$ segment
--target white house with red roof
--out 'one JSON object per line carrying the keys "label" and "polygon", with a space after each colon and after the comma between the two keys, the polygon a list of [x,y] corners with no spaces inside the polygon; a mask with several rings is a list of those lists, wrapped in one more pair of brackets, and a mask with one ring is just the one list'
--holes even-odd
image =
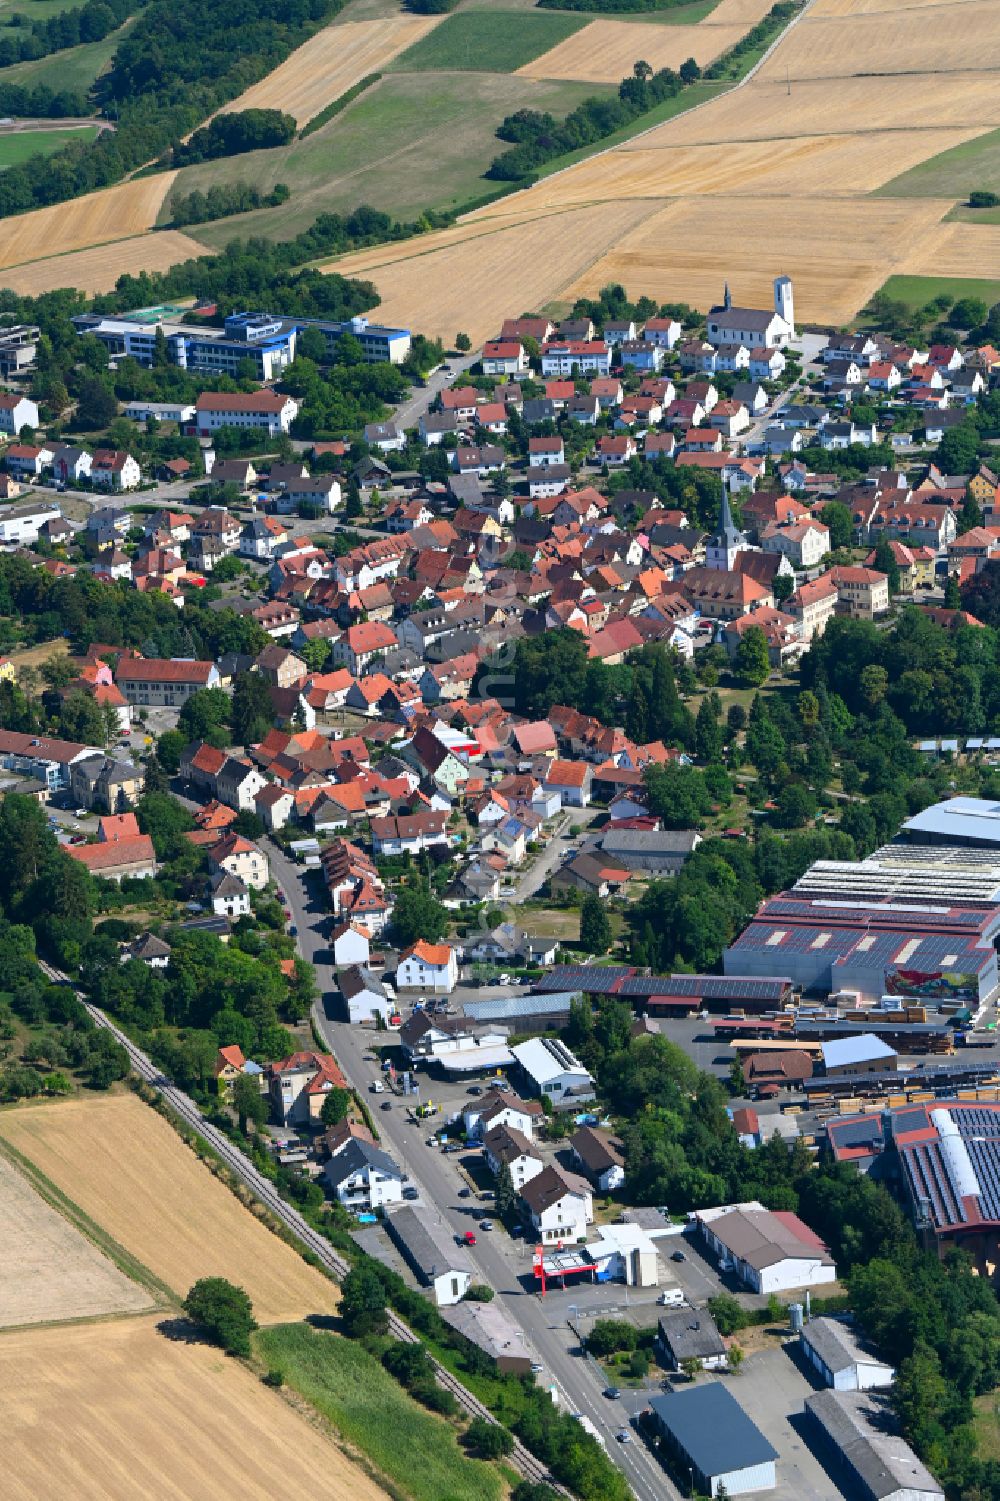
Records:
{"label": "white house with red roof", "polygon": [[445,943],[433,944],[421,939],[402,952],[397,970],[396,989],[449,994],[454,990],[458,980],[458,964],[454,948]]}
{"label": "white house with red roof", "polygon": [[93,484],[98,487],[119,492],[137,488],[141,482],[141,469],[136,459],[127,452],[119,450],[99,449],[93,454],[90,475]]}
{"label": "white house with red roof", "polygon": [[482,359],[483,374],[489,376],[505,376],[518,375],[529,369],[529,361],[526,351],[520,340],[511,339],[485,343],[483,348]]}
{"label": "white house with red roof", "polygon": [[4,390],[0,395],[0,433],[8,435],[17,435],[25,425],[34,429],[39,426],[39,412],[36,403],[25,396]]}
{"label": "white house with red roof", "polygon": [[299,410],[299,404],[289,396],[275,391],[265,389],[250,393],[218,392],[204,392],[198,398],[195,410],[195,429],[200,436],[208,436],[224,427],[260,429],[270,436],[288,432]]}
{"label": "white house with red roof", "polygon": [[582,807],[589,806],[593,774],[591,766],[585,762],[556,759],[551,762],[546,771],[544,785],[546,792],[557,792],[560,796],[563,806]]}

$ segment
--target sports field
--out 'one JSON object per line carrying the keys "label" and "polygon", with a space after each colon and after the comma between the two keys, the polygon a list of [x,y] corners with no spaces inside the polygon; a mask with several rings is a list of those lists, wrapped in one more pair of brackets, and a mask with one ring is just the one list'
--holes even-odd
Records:
{"label": "sports field", "polygon": [[0,132],[0,170],[20,165],[34,155],[49,155],[59,149],[69,141],[94,139],[96,128],[88,125],[79,127],[30,130],[19,130]]}
{"label": "sports field", "polygon": [[199,1277],[220,1275],[247,1289],[261,1324],[334,1310],[338,1296],[332,1283],[253,1217],[153,1109],[131,1095],[32,1106],[0,1115],[0,1136],[5,1138],[93,1220],[182,1299]]}
{"label": "sports field", "polygon": [[90,1241],[42,1197],[15,1166],[0,1154],[0,1330],[11,1327],[143,1311],[154,1306],[149,1293],[131,1281]]}
{"label": "sports field", "polygon": [[440,17],[399,16],[392,19],[334,23],[315,35],[275,70],[226,107],[226,112],[257,108],[275,108],[292,115],[301,127],[365,76],[378,71],[440,22]]}
{"label": "sports field", "polygon": [[242,1365],[205,1344],[174,1341],[159,1330],[156,1317],[58,1329],[16,1331],[3,1336],[0,1369],[0,1411],[4,1421],[4,1501],[32,1501],[59,1496],[81,1501],[270,1501],[278,1495],[308,1496],[333,1501],[386,1501],[385,1493],[278,1393],[269,1390]]}

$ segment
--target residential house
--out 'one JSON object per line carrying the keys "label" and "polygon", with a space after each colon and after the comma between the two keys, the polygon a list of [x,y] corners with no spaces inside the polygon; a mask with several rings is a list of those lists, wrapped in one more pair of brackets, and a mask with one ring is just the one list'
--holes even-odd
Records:
{"label": "residential house", "polygon": [[539,1150],[527,1136],[512,1127],[499,1125],[492,1128],[483,1138],[483,1153],[487,1166],[495,1178],[503,1165],[509,1169],[515,1191],[520,1192],[524,1185],[543,1171],[545,1165]]}
{"label": "residential house", "polygon": [[211,864],[236,876],[253,889],[265,889],[269,879],[269,869],[267,857],[259,847],[239,834],[228,833],[206,850]]}
{"label": "residential house", "polygon": [[581,1126],[570,1138],[570,1146],[584,1173],[603,1193],[610,1193],[621,1187],[625,1180],[625,1162],[623,1145],[611,1133],[589,1126]]}
{"label": "residential house", "polygon": [[39,412],[36,402],[23,395],[5,391],[0,393],[0,434],[17,436],[24,427],[37,428],[39,424]]}
{"label": "residential house", "polygon": [[234,920],[250,914],[251,910],[250,890],[242,879],[225,869],[220,868],[215,870],[209,882],[211,903],[213,911],[217,916]]}
{"label": "residential house", "polygon": [[446,943],[432,944],[420,939],[402,952],[397,970],[396,983],[398,990],[414,990],[439,994],[450,994],[458,982],[458,966],[455,950]]}
{"label": "residential house", "polygon": [[323,1169],[322,1178],[344,1207],[355,1212],[372,1212],[402,1201],[403,1173],[388,1153],[371,1143],[361,1139],[353,1139],[328,1160]]}
{"label": "residential house", "polygon": [[874,569],[858,566],[836,566],[830,570],[828,576],[836,587],[838,596],[837,613],[848,615],[852,618],[872,620],[889,610],[889,583],[887,575]]}
{"label": "residential house", "polygon": [[119,492],[135,489],[140,485],[142,477],[140,467],[136,459],[125,451],[99,449],[93,454],[90,472],[91,482],[98,487]]}
{"label": "residential house", "polygon": [[677,1371],[687,1370],[687,1362],[696,1361],[703,1370],[724,1370],[728,1368],[728,1352],[715,1321],[706,1308],[695,1309],[689,1307],[670,1310],[659,1316],[655,1345],[670,1369]]}
{"label": "residential house", "polygon": [[573,1244],[586,1239],[587,1226],[593,1221],[593,1201],[591,1188],[587,1181],[577,1175],[550,1165],[526,1181],[520,1191],[520,1196],[527,1209],[537,1236],[543,1245]]}
{"label": "residential house", "polygon": [[325,1098],[333,1088],[348,1089],[348,1084],[337,1062],[331,1055],[309,1050],[302,1050],[271,1064],[267,1070],[268,1091],[276,1119],[280,1125],[310,1125],[319,1119]]}
{"label": "residential house", "polygon": [[389,996],[383,983],[374,976],[366,964],[357,963],[349,966],[339,974],[338,983],[349,1021],[354,1024],[386,1024],[396,1010],[396,1003]]}
{"label": "residential house", "polygon": [[585,762],[569,761],[555,758],[549,762],[545,769],[543,786],[546,792],[554,792],[558,793],[564,806],[586,808],[590,803],[593,774],[591,766]]}
{"label": "residential house", "polygon": [[516,1046],[512,1051],[518,1064],[534,1093],[540,1096],[548,1096],[557,1108],[570,1107],[576,1102],[594,1098],[593,1079],[581,1062],[558,1038],[538,1037]]}

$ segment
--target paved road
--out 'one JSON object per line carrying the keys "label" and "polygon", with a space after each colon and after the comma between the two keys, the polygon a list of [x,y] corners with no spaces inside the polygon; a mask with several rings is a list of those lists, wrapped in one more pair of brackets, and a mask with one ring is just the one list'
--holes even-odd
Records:
{"label": "paved road", "polygon": [[[566,1302],[559,1298],[541,1299],[530,1279],[530,1249],[524,1241],[513,1241],[502,1231],[478,1234],[478,1244],[469,1251],[485,1282],[494,1288],[501,1303],[522,1328],[545,1370],[538,1380],[556,1387],[565,1410],[587,1414],[605,1437],[609,1453],[626,1476],[640,1501],[662,1501],[677,1495],[661,1468],[639,1440],[620,1446],[613,1435],[626,1421],[621,1405],[602,1398],[600,1377],[579,1353],[578,1341],[565,1319]],[[314,962],[321,999],[313,1010],[317,1027],[354,1087],[367,1096],[370,1083],[381,1075],[380,1065],[370,1052],[375,1036],[338,1019],[329,999],[337,993],[333,968],[327,961],[331,917],[321,883],[271,845],[269,849],[273,875],[283,891],[298,932],[298,945],[304,957]],[[452,1235],[476,1226],[489,1211],[489,1203],[458,1198],[458,1190],[466,1180],[460,1176],[458,1156],[447,1156],[427,1144],[428,1128],[409,1121],[400,1100],[393,1100],[391,1110],[374,1112],[383,1143]]]}
{"label": "paved road", "polygon": [[514,890],[514,902],[522,903],[534,896],[552,873],[561,867],[570,851],[578,847],[586,834],[570,835],[568,830],[576,825],[583,831],[590,825],[599,810],[589,807],[585,809],[570,809],[562,818],[559,832],[553,835],[546,847],[518,877]]}
{"label": "paved road", "polygon": [[456,377],[466,372],[480,357],[478,353],[469,353],[468,355],[452,357],[443,365],[429,375],[424,386],[414,386],[409,397],[395,410],[393,420],[397,428],[406,429],[415,427],[440,393],[456,382]]}

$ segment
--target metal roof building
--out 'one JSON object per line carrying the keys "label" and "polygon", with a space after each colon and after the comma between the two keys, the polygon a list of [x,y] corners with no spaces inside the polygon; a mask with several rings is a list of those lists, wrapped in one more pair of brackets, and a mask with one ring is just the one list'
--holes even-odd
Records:
{"label": "metal roof building", "polygon": [[894,1378],[895,1370],[863,1347],[850,1327],[838,1319],[819,1317],[808,1322],[801,1331],[800,1340],[803,1353],[828,1386],[838,1391],[857,1391],[889,1386]]}
{"label": "metal roof building", "polygon": [[906,821],[901,832],[904,839],[914,843],[962,845],[1000,848],[1000,803],[990,800],[959,796],[951,798],[926,808]]}
{"label": "metal roof building", "polygon": [[682,1471],[688,1469],[699,1491],[714,1497],[722,1484],[730,1497],[776,1487],[775,1462],[779,1455],[722,1383],[713,1381],[661,1396],[652,1397],[649,1405],[655,1424]]}
{"label": "metal roof building", "polygon": [[433,1290],[436,1302],[440,1306],[458,1303],[472,1283],[475,1269],[468,1252],[454,1243],[450,1235],[422,1208],[407,1205],[396,1209],[386,1216],[385,1224],[390,1236],[421,1283]]}
{"label": "metal roof building", "polygon": [[823,1447],[845,1479],[845,1493],[861,1497],[866,1501],[944,1501],[944,1490],[901,1436],[885,1431],[886,1415],[882,1402],[865,1394],[825,1390],[805,1400],[805,1410]]}

